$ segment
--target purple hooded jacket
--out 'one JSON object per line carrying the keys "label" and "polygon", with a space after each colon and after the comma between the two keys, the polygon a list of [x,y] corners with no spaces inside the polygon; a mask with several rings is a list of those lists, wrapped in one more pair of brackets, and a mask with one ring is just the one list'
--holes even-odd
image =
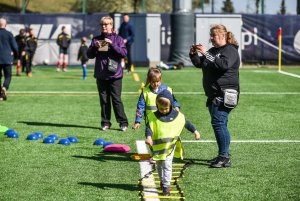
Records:
{"label": "purple hooded jacket", "polygon": [[[122,38],[115,33],[100,33],[102,34],[93,38],[87,52],[88,59],[92,59],[96,58],[95,61],[94,76],[96,79],[107,80],[121,79],[123,76],[123,70],[121,64],[121,58],[122,58],[126,57],[127,53],[126,47],[124,43]],[[111,40],[112,42],[107,52],[99,52],[97,47],[96,46],[96,41],[99,40],[105,40],[103,39],[107,38]],[[118,62],[118,65],[117,70],[115,73],[108,71],[108,62],[109,62],[108,58],[113,59],[113,60]]]}

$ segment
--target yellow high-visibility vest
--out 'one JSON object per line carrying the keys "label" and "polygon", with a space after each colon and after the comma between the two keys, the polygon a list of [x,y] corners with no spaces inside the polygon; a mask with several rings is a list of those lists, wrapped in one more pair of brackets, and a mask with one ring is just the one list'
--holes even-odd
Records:
{"label": "yellow high-visibility vest", "polygon": [[152,138],[153,142],[152,149],[153,159],[156,160],[165,160],[167,156],[171,153],[174,148],[174,146],[176,146],[175,150],[174,157],[183,159],[183,148],[180,139],[180,135],[185,125],[185,118],[183,114],[179,112],[178,116],[172,121],[170,122],[163,122],[156,118],[156,117],[154,113],[152,113],[148,115],[149,125],[153,133]]}
{"label": "yellow high-visibility vest", "polygon": [[[146,117],[149,113],[152,113],[157,110],[156,101],[157,94],[153,93],[150,89],[149,87],[145,87],[147,88],[143,88],[143,94],[145,101],[145,113]],[[167,87],[167,91],[168,89],[171,93],[172,95],[172,89],[169,87]]]}

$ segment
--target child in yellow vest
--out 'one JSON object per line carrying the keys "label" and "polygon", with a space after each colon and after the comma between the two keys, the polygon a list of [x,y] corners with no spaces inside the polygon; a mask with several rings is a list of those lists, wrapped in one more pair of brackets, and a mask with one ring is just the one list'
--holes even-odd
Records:
{"label": "child in yellow vest", "polygon": [[169,90],[164,90],[158,94],[156,98],[156,103],[158,110],[152,113],[147,116],[146,133],[146,144],[151,145],[153,159],[156,161],[159,177],[161,182],[160,186],[163,191],[163,195],[168,196],[170,195],[170,185],[172,174],[172,165],[173,157],[182,158],[183,156],[183,152],[179,137],[184,127],[194,134],[196,140],[200,140],[200,133],[196,129],[185,117],[182,113],[172,108],[173,99],[172,95]]}
{"label": "child in yellow vest", "polygon": [[[148,71],[145,87],[143,88],[138,101],[137,105],[135,122],[133,126],[132,127],[133,129],[137,129],[139,128],[144,115],[146,116],[147,115],[157,110],[156,103],[156,98],[157,94],[164,90],[169,90],[172,94],[172,89],[166,85],[161,83],[162,78],[162,74],[160,70],[160,69],[151,67]],[[173,100],[174,100],[172,105],[174,109],[175,107],[179,112],[180,107],[173,94]]]}

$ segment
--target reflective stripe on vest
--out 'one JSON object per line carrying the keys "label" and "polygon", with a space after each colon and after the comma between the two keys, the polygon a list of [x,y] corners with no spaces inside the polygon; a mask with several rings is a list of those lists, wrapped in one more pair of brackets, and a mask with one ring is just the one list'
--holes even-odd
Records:
{"label": "reflective stripe on vest", "polygon": [[[157,110],[156,101],[157,94],[153,93],[150,89],[149,87],[145,87],[147,88],[143,88],[143,94],[145,101],[145,106],[146,104],[145,111],[145,115],[149,115],[148,114],[153,112]],[[172,89],[169,87],[167,87],[167,91],[168,89],[172,94]]]}
{"label": "reflective stripe on vest", "polygon": [[176,146],[175,152],[173,157],[182,158],[183,152],[179,136],[180,136],[185,124],[185,118],[183,114],[179,112],[178,116],[173,121],[169,122],[163,122],[156,118],[155,114],[153,113],[149,114],[148,118],[149,122],[149,125],[153,133],[152,137],[153,143],[152,147],[153,157],[154,160],[165,160],[167,156],[171,153],[174,148],[175,144]]}

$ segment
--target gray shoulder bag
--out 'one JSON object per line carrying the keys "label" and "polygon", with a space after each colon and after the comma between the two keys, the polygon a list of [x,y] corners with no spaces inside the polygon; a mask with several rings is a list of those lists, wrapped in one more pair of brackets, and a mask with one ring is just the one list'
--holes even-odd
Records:
{"label": "gray shoulder bag", "polygon": [[118,62],[110,58],[108,58],[109,62],[108,60],[108,70],[113,73],[115,73],[117,70],[118,66]]}
{"label": "gray shoulder bag", "polygon": [[225,89],[224,92],[224,106],[228,108],[233,108],[237,106],[238,98],[238,91],[234,89]]}

